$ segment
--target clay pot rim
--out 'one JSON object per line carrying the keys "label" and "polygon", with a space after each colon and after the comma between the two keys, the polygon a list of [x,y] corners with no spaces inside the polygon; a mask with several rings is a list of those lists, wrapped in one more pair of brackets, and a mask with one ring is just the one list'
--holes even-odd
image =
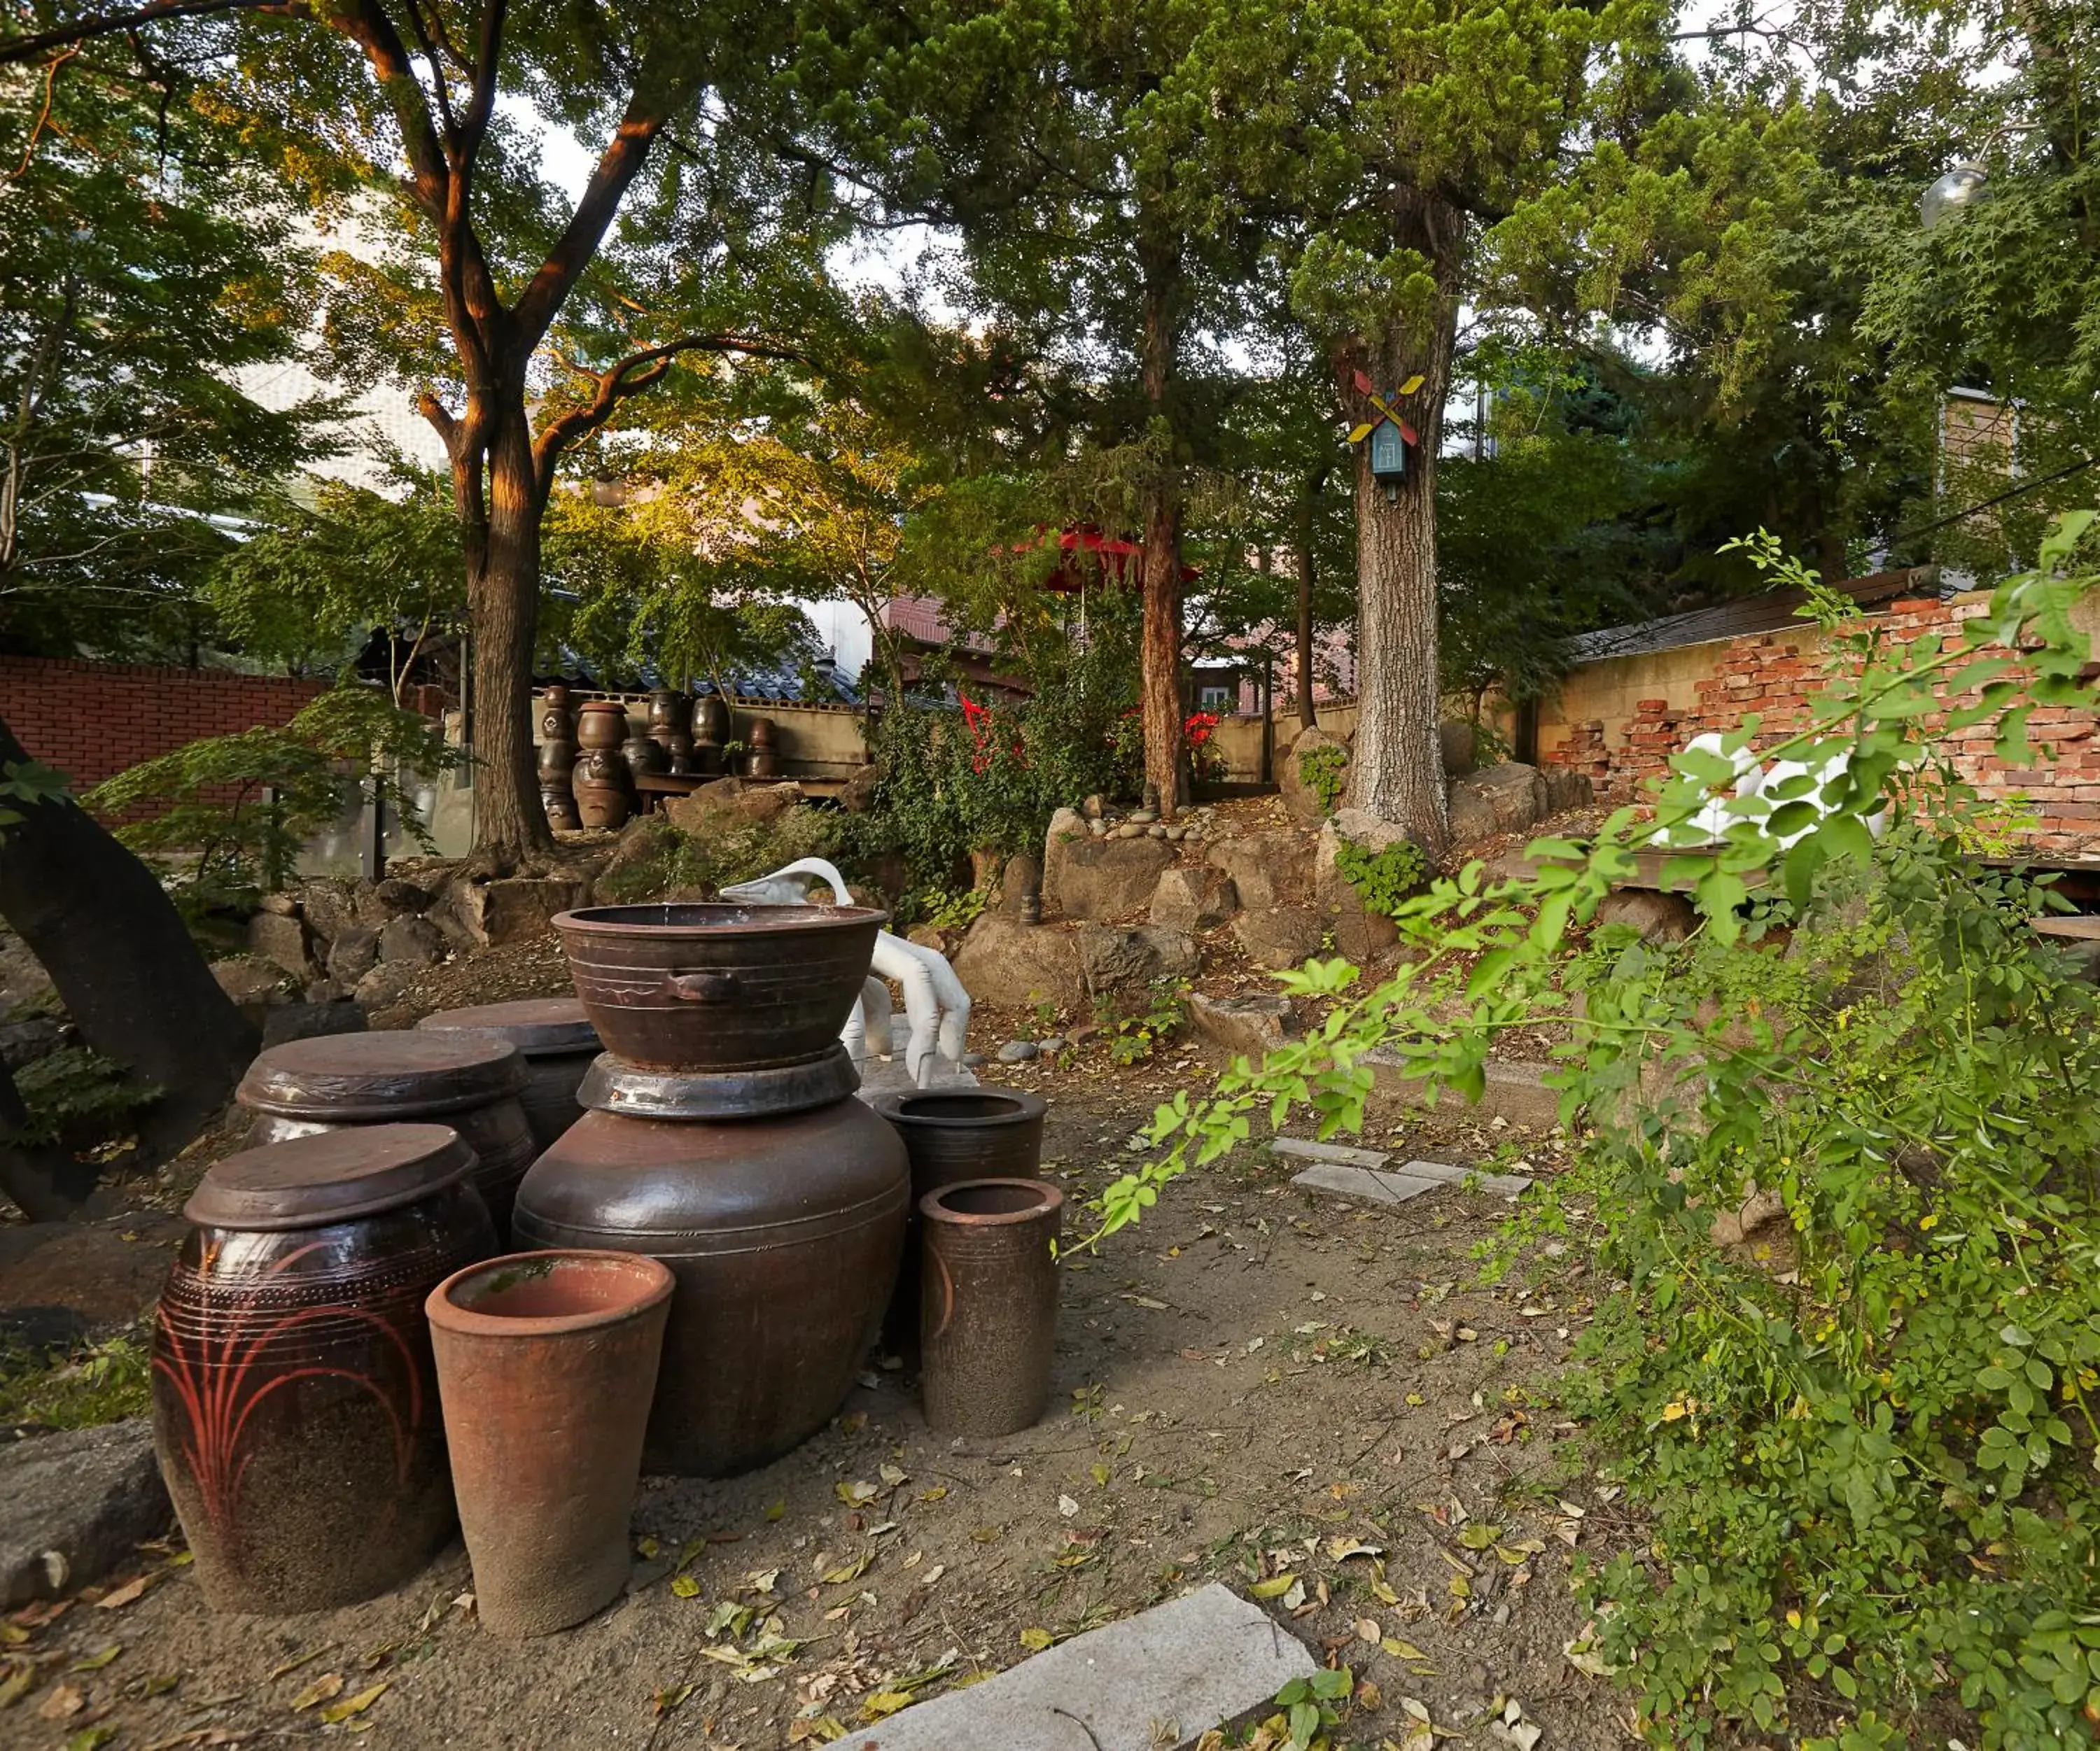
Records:
{"label": "clay pot rim", "polygon": [[[553,1248],[514,1252],[477,1261],[451,1274],[430,1292],[424,1307],[431,1326],[465,1336],[532,1340],[600,1330],[646,1316],[670,1297],[677,1281],[667,1266],[646,1255],[602,1249]],[[619,1304],[567,1315],[516,1317],[482,1313],[454,1302],[452,1294],[470,1280],[505,1270],[530,1269],[542,1264],[550,1271],[558,1261],[586,1262],[634,1281],[639,1292]]]}
{"label": "clay pot rim", "polygon": [[[889,914],[876,907],[808,905],[773,906],[715,902],[655,902],[584,907],[558,913],[549,921],[557,931],[638,941],[707,940],[848,931],[888,923]],[[652,920],[623,914],[665,913],[672,911],[735,915],[717,921]]]}
{"label": "clay pot rim", "polygon": [[[998,1129],[1034,1122],[1047,1115],[1047,1102],[1042,1096],[1022,1090],[980,1086],[976,1087],[930,1090],[888,1090],[875,1096],[870,1104],[888,1121],[896,1126],[960,1131]],[[991,1099],[1012,1103],[1012,1110],[989,1114],[946,1114],[932,1111],[915,1113],[905,1109],[908,1103]]]}
{"label": "clay pot rim", "polygon": [[[959,1227],[981,1228],[1013,1225],[1035,1220],[1061,1209],[1065,1196],[1061,1189],[1043,1181],[1025,1178],[998,1176],[955,1182],[929,1193],[918,1201],[919,1213],[927,1220]],[[1030,1201],[1017,1210],[978,1214],[947,1209],[943,1201],[957,1193],[990,1189],[1007,1189],[1027,1194]]]}

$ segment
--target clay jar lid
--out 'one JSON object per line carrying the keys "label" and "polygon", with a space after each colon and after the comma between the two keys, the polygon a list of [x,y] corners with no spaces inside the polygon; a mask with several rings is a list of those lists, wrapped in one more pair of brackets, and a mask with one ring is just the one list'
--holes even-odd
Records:
{"label": "clay jar lid", "polygon": [[580,999],[550,996],[452,1009],[426,1017],[416,1025],[418,1031],[477,1034],[508,1041],[527,1058],[597,1053],[602,1043]]}
{"label": "clay jar lid", "polygon": [[525,1065],[517,1049],[506,1041],[469,1033],[387,1030],[303,1039],[267,1049],[256,1058],[241,1080],[236,1096],[242,1105],[280,1116],[349,1122],[414,1118],[480,1106],[516,1094],[525,1084]]}
{"label": "clay jar lid", "polygon": [[395,1124],[348,1128],[297,1138],[230,1156],[210,1168],[184,1208],[185,1218],[200,1226],[245,1231],[276,1231],[319,1227],[374,1214],[426,1197],[466,1177],[476,1164],[474,1153],[450,1127],[434,1124]]}

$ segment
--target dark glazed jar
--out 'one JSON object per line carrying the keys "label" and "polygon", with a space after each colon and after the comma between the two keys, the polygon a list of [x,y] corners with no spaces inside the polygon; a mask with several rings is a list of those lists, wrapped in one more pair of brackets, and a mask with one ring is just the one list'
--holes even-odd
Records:
{"label": "dark glazed jar", "polygon": [[717,902],[660,902],[588,907],[559,914],[551,921],[562,940],[576,991],[608,1051],[642,1068],[696,1072],[753,1070],[810,1061],[829,1053],[861,993],[885,914],[873,908],[820,906],[743,906]]}
{"label": "dark glazed jar", "polygon": [[477,1158],[474,1176],[501,1242],[508,1243],[511,1207],[517,1185],[537,1152],[520,1097],[527,1080],[524,1061],[509,1043],[469,1034],[383,1030],[307,1039],[268,1048],[254,1061],[236,1092],[238,1101],[258,1114],[249,1136],[257,1145],[355,1127],[435,1120],[454,1128]]}
{"label": "dark glazed jar", "polygon": [[646,1469],[708,1476],[735,1475],[777,1458],[823,1426],[849,1392],[892,1291],[902,1245],[910,1176],[897,1134],[858,1100],[849,1098],[801,1113],[735,1122],[653,1120],[589,1111],[539,1159],[519,1189],[515,1227],[520,1247],[608,1249],[647,1255],[664,1263],[677,1278],[651,1418]]}
{"label": "dark glazed jar", "polygon": [[456,1516],[424,1300],[447,1276],[495,1253],[496,1233],[471,1179],[473,1155],[448,1127],[399,1124],[305,1136],[230,1157],[209,1170],[184,1212],[196,1227],[183,1245],[160,1300],[152,1346],[156,1450],[208,1601],[221,1610],[283,1614],[334,1608],[377,1596],[409,1581],[451,1537]]}
{"label": "dark glazed jar", "polygon": [[652,691],[649,697],[648,728],[651,736],[690,735],[693,720],[693,702],[690,695],[675,689],[664,688]]}
{"label": "dark glazed jar", "polygon": [[541,998],[470,1007],[433,1013],[416,1024],[419,1031],[463,1033],[509,1043],[517,1049],[525,1061],[526,1081],[519,1096],[537,1150],[543,1150],[582,1115],[577,1088],[601,1048],[598,1037],[577,999]]}
{"label": "dark glazed jar", "polygon": [[573,740],[571,690],[566,683],[555,682],[549,684],[543,692],[540,727],[544,742],[570,742]]}
{"label": "dark glazed jar", "polygon": [[1054,1248],[1061,1232],[1063,1198],[1059,1189],[1034,1180],[998,1179],[961,1182],[928,1195],[918,1206],[924,1225],[921,1304],[922,1399],[929,1425],[937,1434],[989,1438],[1015,1433],[1036,1422],[1048,1403],[1054,1360],[1060,1277]]}
{"label": "dark glazed jar", "polygon": [[709,694],[695,699],[693,734],[696,743],[705,742],[719,747],[730,740],[734,728],[733,715],[728,704],[719,695]]}
{"label": "dark glazed jar", "polygon": [[584,702],[578,713],[576,739],[585,752],[617,750],[629,734],[626,709],[619,701],[599,699]]}
{"label": "dark glazed jar", "polygon": [[903,1263],[885,1327],[885,1345],[908,1358],[917,1355],[920,1313],[920,1204],[927,1196],[955,1183],[980,1179],[1035,1179],[1039,1175],[1047,1106],[1042,1097],[1024,1092],[984,1086],[934,1090],[893,1090],[875,1096],[868,1105],[898,1131],[907,1153],[912,1179],[912,1202]]}
{"label": "dark glazed jar", "polygon": [[622,751],[630,772],[633,776],[660,775],[669,770],[668,752],[646,732],[638,731],[627,738],[622,746]]}
{"label": "dark glazed jar", "polygon": [[630,813],[628,770],[622,756],[615,749],[593,748],[585,754],[574,768],[573,793],[581,825],[587,828],[616,828],[624,824]]}

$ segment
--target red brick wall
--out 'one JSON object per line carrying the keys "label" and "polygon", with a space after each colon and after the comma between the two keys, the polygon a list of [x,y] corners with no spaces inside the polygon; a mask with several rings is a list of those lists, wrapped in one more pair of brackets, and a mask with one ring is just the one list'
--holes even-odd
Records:
{"label": "red brick wall", "polygon": [[66,774],[77,793],[123,770],[204,737],[287,723],[305,703],[329,689],[329,682],[205,671],[0,655],[0,713],[30,756]]}
{"label": "red brick wall", "polygon": [[[1669,757],[1702,732],[1734,730],[1750,712],[1761,718],[1756,747],[1765,748],[1807,725],[1809,698],[1824,685],[1819,634],[1806,629],[1751,636],[1586,665],[1568,677],[1559,721],[1542,727],[1541,761],[1588,774],[1601,800],[1637,801],[1645,782],[1664,771]],[[2054,707],[2035,709],[2028,725],[2036,765],[2010,769],[1992,752],[1992,730],[1988,723],[1948,734],[1937,715],[1922,721],[1968,780],[1988,797],[2025,792],[2041,817],[2034,842],[2038,849],[2057,852],[2100,850],[2100,713]],[[1985,611],[1981,598],[1899,601],[1872,623],[1901,644],[1926,635],[1958,638],[1958,622]],[[1613,669],[1652,690],[1648,696],[1621,700],[1613,693]]]}

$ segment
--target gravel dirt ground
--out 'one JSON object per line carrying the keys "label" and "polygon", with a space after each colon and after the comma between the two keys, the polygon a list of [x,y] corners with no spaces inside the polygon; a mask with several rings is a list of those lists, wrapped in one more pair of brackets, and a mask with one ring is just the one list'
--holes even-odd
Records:
{"label": "gravel dirt ground", "polygon": [[[278,1621],[213,1615],[170,1546],[91,1593],[7,1620],[3,1649],[27,1689],[0,1705],[0,1744],[27,1748],[249,1745],[354,1734],[399,1747],[688,1747],[757,1751],[814,1741],[1026,1657],[1031,1647],[1113,1621],[1213,1577],[1255,1598],[1321,1659],[1348,1661],[1366,1683],[1333,1744],[1365,1750],[1411,1740],[1410,1698],[1459,1746],[1520,1744],[1586,1749],[1626,1742],[1624,1700],[1564,1654],[1584,1627],[1566,1582],[1577,1549],[1599,1555],[1632,1530],[1582,1471],[1543,1396],[1590,1308],[1579,1246],[1495,1289],[1480,1285],[1476,1250],[1507,1213],[1501,1199],[1451,1189],[1375,1210],[1290,1187],[1290,1165],[1255,1147],[1176,1186],[1142,1225],[1070,1262],[1052,1405],[1036,1427],[998,1442],[950,1443],[929,1433],[907,1376],[876,1358],[830,1427],[783,1461],[730,1482],[647,1479],[635,1511],[636,1570],[629,1594],[583,1626],[543,1641],[504,1643],[474,1621],[468,1559],[457,1544],[407,1590],[350,1610]],[[1215,1055],[1169,1046],[1154,1061],[1117,1070],[1096,1041],[1061,1064],[986,1069],[1049,1096],[1048,1170],[1081,1195],[1106,1183],[1154,1101],[1178,1086],[1207,1087]],[[1379,1109],[1368,1130],[1398,1153],[1469,1162],[1503,1140],[1453,1116]],[[416,995],[423,1007],[561,987],[560,964],[528,944],[451,990],[439,970]],[[204,1149],[154,1191],[164,1206],[201,1167]],[[1533,1166],[1551,1171],[1551,1140],[1532,1139]],[[1008,1037],[988,1016],[979,1043]]]}

